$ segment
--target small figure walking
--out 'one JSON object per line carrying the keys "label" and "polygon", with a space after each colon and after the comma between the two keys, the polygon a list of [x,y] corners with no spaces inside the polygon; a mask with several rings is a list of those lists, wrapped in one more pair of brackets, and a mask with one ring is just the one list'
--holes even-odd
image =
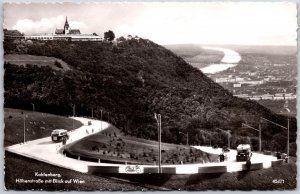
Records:
{"label": "small figure walking", "polygon": [[247,158],[246,165],[248,172],[251,168],[251,161],[252,153],[249,153],[248,157]]}
{"label": "small figure walking", "polygon": [[224,162],[224,157],[225,159],[224,154],[225,153],[221,153],[219,156],[220,160],[220,162]]}

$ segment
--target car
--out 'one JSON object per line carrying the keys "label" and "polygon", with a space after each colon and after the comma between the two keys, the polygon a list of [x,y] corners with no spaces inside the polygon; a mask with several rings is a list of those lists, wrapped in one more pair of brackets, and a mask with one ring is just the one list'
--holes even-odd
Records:
{"label": "car", "polygon": [[239,146],[238,144],[237,150],[236,161],[247,161],[251,159],[252,154],[251,150],[251,146],[248,144],[240,144]]}
{"label": "car", "polygon": [[53,142],[60,142],[68,139],[69,138],[68,131],[64,129],[56,129],[52,131],[51,134],[51,138]]}
{"label": "car", "polygon": [[213,149],[218,149],[218,145],[213,145]]}

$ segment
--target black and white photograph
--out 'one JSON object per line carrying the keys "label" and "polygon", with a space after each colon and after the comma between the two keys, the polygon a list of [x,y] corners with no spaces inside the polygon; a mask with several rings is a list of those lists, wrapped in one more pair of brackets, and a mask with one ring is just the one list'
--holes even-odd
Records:
{"label": "black and white photograph", "polygon": [[67,191],[219,191],[227,190],[255,191],[297,190],[297,120],[296,116],[297,84],[297,3],[293,2],[136,2],[86,2],[28,3],[5,2],[3,8],[4,144],[4,190]]}

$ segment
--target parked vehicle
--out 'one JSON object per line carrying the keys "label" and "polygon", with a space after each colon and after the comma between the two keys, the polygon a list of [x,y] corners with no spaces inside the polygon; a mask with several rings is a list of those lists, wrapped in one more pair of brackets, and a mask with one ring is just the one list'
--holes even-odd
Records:
{"label": "parked vehicle", "polygon": [[251,146],[248,144],[240,144],[237,148],[237,153],[236,160],[239,161],[246,161],[251,159],[252,154],[251,150]]}
{"label": "parked vehicle", "polygon": [[51,138],[53,142],[57,142],[66,141],[68,138],[69,140],[69,134],[68,136],[67,130],[63,129],[56,129],[54,130],[53,130],[51,134]]}

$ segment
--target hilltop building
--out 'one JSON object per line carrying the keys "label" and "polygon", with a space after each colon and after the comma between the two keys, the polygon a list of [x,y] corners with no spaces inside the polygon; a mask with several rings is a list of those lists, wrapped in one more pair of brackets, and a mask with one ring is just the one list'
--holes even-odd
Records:
{"label": "hilltop building", "polygon": [[55,34],[43,35],[36,35],[30,36],[32,35],[26,35],[24,36],[25,40],[39,40],[43,41],[56,40],[77,41],[102,41],[103,39],[99,36],[94,33],[92,34],[81,34],[80,29],[72,29],[70,26],[66,17],[65,23],[63,29],[56,29],[54,33]]}
{"label": "hilltop building", "polygon": [[76,35],[81,34],[80,30],[78,29],[71,29],[68,23],[67,18],[66,16],[66,20],[64,25],[64,29],[56,29],[55,32],[56,35]]}

